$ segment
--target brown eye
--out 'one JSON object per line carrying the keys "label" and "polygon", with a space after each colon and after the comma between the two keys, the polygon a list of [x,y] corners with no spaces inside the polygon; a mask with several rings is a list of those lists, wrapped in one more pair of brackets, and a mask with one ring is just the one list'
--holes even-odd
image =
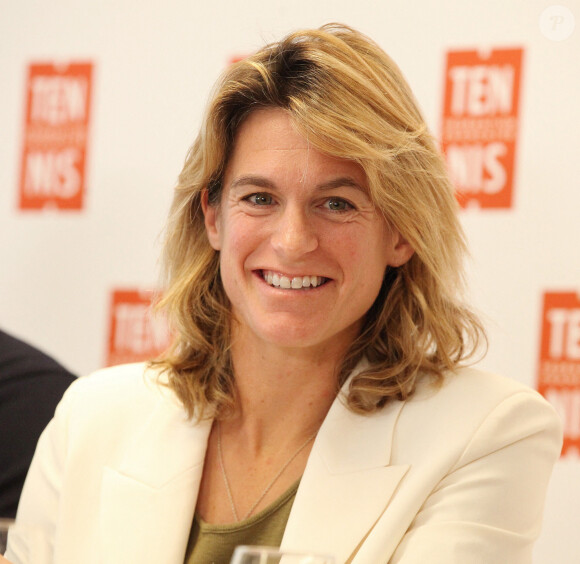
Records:
{"label": "brown eye", "polygon": [[327,202],[328,208],[332,211],[340,212],[349,210],[354,207],[346,201],[340,198],[330,198]]}
{"label": "brown eye", "polygon": [[249,202],[257,206],[265,206],[270,205],[274,202],[272,196],[266,193],[256,193],[251,195],[246,198]]}

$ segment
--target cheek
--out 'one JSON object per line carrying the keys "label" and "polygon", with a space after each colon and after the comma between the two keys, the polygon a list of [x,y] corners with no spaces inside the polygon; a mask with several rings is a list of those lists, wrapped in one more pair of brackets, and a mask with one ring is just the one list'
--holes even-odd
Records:
{"label": "cheek", "polygon": [[224,234],[222,241],[222,261],[227,261],[226,265],[230,268],[243,268],[246,260],[257,247],[256,235],[251,226],[243,222],[237,222],[230,224],[229,228]]}
{"label": "cheek", "polygon": [[237,228],[235,227],[229,232],[228,242],[230,250],[234,255],[238,256],[244,253],[244,251],[250,247],[251,236],[251,232],[248,232],[248,230],[241,227]]}
{"label": "cheek", "polygon": [[389,260],[389,246],[384,237],[375,234],[375,236],[369,235],[362,238],[356,246],[346,247],[348,250],[347,260],[351,263],[351,273],[361,293],[372,295],[372,302],[378,293],[382,285]]}
{"label": "cheek", "polygon": [[386,235],[378,229],[375,231],[354,232],[346,236],[339,239],[335,239],[331,244],[340,255],[345,263],[352,265],[355,272],[360,278],[378,272],[384,273],[388,262],[389,250],[389,245]]}

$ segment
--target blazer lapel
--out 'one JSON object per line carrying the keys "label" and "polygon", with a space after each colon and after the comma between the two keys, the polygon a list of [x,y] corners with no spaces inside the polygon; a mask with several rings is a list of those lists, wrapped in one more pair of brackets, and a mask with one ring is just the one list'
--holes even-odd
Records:
{"label": "blazer lapel", "polygon": [[282,547],[295,550],[307,550],[334,555],[338,564],[348,561],[368,534],[387,506],[395,490],[409,466],[389,466],[393,431],[404,402],[393,402],[376,414],[368,416],[357,415],[349,411],[339,396],[334,403],[317,436],[296,496],[282,542]]}
{"label": "blazer lapel", "polygon": [[102,537],[103,561],[109,564],[126,564],[130,562],[148,563],[182,564],[188,539],[201,478],[211,421],[205,421],[197,425],[188,420],[184,411],[173,399],[166,397],[159,400],[149,418],[119,466],[105,468],[102,483],[102,501],[99,519]]}

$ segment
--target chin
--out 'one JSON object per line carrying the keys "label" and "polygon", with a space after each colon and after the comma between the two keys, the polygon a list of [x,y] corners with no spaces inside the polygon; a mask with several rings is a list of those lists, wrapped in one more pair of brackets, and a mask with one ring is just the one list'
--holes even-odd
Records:
{"label": "chin", "polygon": [[353,326],[339,332],[333,333],[329,336],[321,332],[320,325],[315,323],[309,326],[301,326],[289,331],[289,327],[297,324],[281,323],[274,327],[270,326],[267,330],[262,333],[260,337],[265,342],[282,349],[303,350],[321,348],[326,355],[332,350],[337,351],[344,351],[356,337],[358,328]]}
{"label": "chin", "polygon": [[316,345],[320,344],[320,336],[306,332],[289,332],[288,329],[274,332],[269,332],[263,336],[264,341],[281,348],[295,349],[315,347]]}

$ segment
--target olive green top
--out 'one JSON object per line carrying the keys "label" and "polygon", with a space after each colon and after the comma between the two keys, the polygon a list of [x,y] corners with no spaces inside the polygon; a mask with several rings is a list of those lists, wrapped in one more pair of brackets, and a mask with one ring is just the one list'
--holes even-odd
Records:
{"label": "olive green top", "polygon": [[194,518],[185,557],[184,564],[229,564],[235,547],[239,545],[258,545],[279,547],[299,484],[299,480],[280,497],[265,509],[255,515],[236,523],[224,525],[212,525],[205,522],[196,514]]}

